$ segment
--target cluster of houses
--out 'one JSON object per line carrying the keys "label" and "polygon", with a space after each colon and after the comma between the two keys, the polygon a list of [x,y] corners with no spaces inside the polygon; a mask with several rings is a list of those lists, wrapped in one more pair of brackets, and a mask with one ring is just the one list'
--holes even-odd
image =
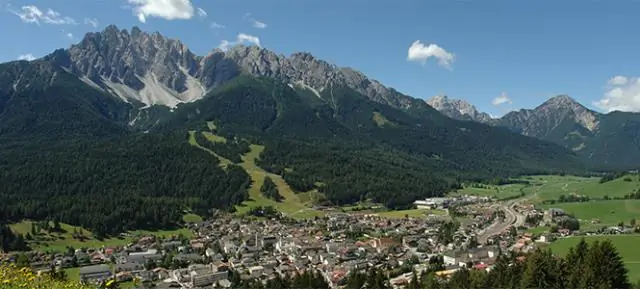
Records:
{"label": "cluster of houses", "polygon": [[[289,276],[309,270],[320,272],[331,286],[337,287],[344,284],[350,272],[376,267],[384,270],[402,272],[394,268],[411,266],[418,271],[425,269],[423,264],[434,256],[441,256],[446,269],[437,274],[446,277],[462,267],[484,270],[491,269],[499,252],[515,251],[526,252],[535,248],[537,243],[552,241],[552,235],[513,234],[510,230],[495,236],[486,244],[478,244],[472,241],[481,228],[492,222],[496,211],[494,207],[481,202],[466,207],[469,216],[444,243],[441,228],[446,218],[409,218],[390,219],[371,214],[331,214],[324,217],[301,221],[272,219],[252,219],[223,215],[211,220],[190,224],[194,237],[161,239],[153,236],[143,236],[127,246],[108,248],[86,248],[53,255],[39,254],[32,255],[32,265],[44,271],[51,266],[62,268],[79,267],[80,280],[90,283],[111,279],[121,282],[135,280],[155,284],[156,288],[231,288],[237,280],[249,279],[268,280],[278,275]],[[406,275],[390,276],[394,287],[400,288],[408,283]]]}

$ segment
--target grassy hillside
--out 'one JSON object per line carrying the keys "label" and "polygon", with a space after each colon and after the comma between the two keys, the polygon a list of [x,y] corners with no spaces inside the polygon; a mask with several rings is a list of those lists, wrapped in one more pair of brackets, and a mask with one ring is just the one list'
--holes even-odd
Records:
{"label": "grassy hillside", "polygon": [[[83,228],[63,223],[61,223],[62,232],[55,232],[39,229],[31,240],[26,240],[31,249],[46,252],[65,252],[67,247],[78,248],[96,248],[116,246],[123,246],[129,244],[135,236],[152,234],[162,238],[173,236],[183,235],[188,237],[194,235],[190,230],[182,228],[171,230],[156,230],[152,231],[144,230],[137,230],[126,232],[132,237],[114,237],[98,240],[92,232]],[[10,227],[13,232],[24,235],[32,234],[32,227],[34,222],[26,220],[18,223],[11,224]],[[81,234],[83,238],[73,238],[76,232]],[[190,220],[195,218],[193,216],[189,216]]]}
{"label": "grassy hillside", "polygon": [[[267,172],[256,165],[256,160],[264,150],[264,146],[252,144],[249,152],[241,156],[242,160],[240,165],[251,177],[252,183],[249,189],[249,199],[236,206],[237,213],[242,214],[257,206],[272,206],[288,216],[295,218],[303,218],[323,215],[323,212],[310,208],[311,202],[303,202],[300,198],[283,179],[281,176]],[[230,162],[206,148],[207,144],[198,143],[193,135],[200,133],[207,137],[203,141],[227,143],[227,139],[209,132],[191,132],[190,143],[202,149],[206,150],[210,153],[221,159],[221,163]],[[271,178],[275,183],[280,194],[284,198],[281,202],[277,202],[264,196],[260,191],[266,176]]]}

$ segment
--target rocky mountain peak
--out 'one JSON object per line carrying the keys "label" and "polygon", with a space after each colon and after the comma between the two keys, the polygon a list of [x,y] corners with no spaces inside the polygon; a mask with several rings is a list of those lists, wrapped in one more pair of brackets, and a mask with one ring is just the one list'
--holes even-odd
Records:
{"label": "rocky mountain peak", "polygon": [[422,101],[406,96],[351,68],[341,68],[315,57],[310,52],[298,52],[285,56],[257,46],[236,45],[225,51],[216,48],[205,56],[196,56],[182,42],[168,38],[158,32],[148,33],[135,26],[130,30],[120,29],[114,25],[109,25],[102,32],[88,33],[81,42],[58,54],[54,57],[59,65],[77,75],[88,84],[117,96],[127,102],[140,103],[145,106],[158,105],[173,107],[180,103],[194,101],[201,98],[209,91],[242,73],[273,78],[289,84],[302,84],[313,89],[319,96],[326,88],[342,86],[348,87],[366,96],[372,100],[399,108],[420,107],[429,107]]}
{"label": "rocky mountain peak", "polygon": [[491,116],[486,113],[479,112],[474,105],[472,105],[466,101],[462,100],[452,99],[445,95],[437,95],[426,101],[432,107],[444,114],[452,118],[462,120],[471,120],[485,123],[491,121]]}
{"label": "rocky mountain peak", "polygon": [[598,113],[590,110],[568,95],[558,95],[553,97],[534,109],[534,113],[555,119],[557,124],[565,118],[569,118],[583,127],[590,131],[594,131],[598,125]]}
{"label": "rocky mountain peak", "polygon": [[583,107],[581,104],[574,99],[567,95],[561,94],[563,95],[558,95],[551,98],[545,102],[541,105],[538,107],[544,107],[565,108],[574,108]]}
{"label": "rocky mountain peak", "polygon": [[197,63],[195,56],[186,46],[179,41],[169,39],[157,32],[149,34],[134,26],[130,32],[124,29],[120,30],[116,25],[109,25],[102,32],[88,33],[80,43],[71,47],[68,51],[70,62],[68,68],[73,72],[84,77],[83,80],[112,93],[129,102],[140,102],[147,106],[155,104],[174,106],[178,103],[196,99],[204,95],[204,90],[199,88],[199,84],[193,80],[192,74],[198,70]]}

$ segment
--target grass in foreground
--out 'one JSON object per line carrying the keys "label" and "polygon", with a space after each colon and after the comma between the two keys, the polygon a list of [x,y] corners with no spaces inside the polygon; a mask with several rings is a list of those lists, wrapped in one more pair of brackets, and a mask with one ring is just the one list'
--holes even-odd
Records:
{"label": "grass in foreground", "polygon": [[4,265],[0,265],[0,288],[11,289],[26,288],[49,289],[69,289],[92,288],[98,288],[95,286],[83,285],[74,281],[58,281],[54,280],[47,275],[36,276],[30,269],[26,268],[20,269],[12,265]]}
{"label": "grass in foreground", "polygon": [[[637,245],[640,241],[640,235],[612,235],[610,236],[586,236],[584,237],[587,242],[602,241],[609,239],[614,245],[616,247],[626,266],[629,271],[629,280],[640,280],[640,250],[637,250]],[[550,244],[550,247],[554,253],[561,255],[566,255],[570,247],[574,247],[581,239],[581,237],[570,237],[568,238],[560,239]]]}

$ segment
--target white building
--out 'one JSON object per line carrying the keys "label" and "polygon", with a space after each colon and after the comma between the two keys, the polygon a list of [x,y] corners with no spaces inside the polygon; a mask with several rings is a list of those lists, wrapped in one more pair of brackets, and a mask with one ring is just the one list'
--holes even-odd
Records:
{"label": "white building", "polygon": [[449,201],[447,198],[441,198],[437,197],[435,198],[428,198],[424,200],[415,200],[414,205],[419,209],[434,209],[442,206]]}

